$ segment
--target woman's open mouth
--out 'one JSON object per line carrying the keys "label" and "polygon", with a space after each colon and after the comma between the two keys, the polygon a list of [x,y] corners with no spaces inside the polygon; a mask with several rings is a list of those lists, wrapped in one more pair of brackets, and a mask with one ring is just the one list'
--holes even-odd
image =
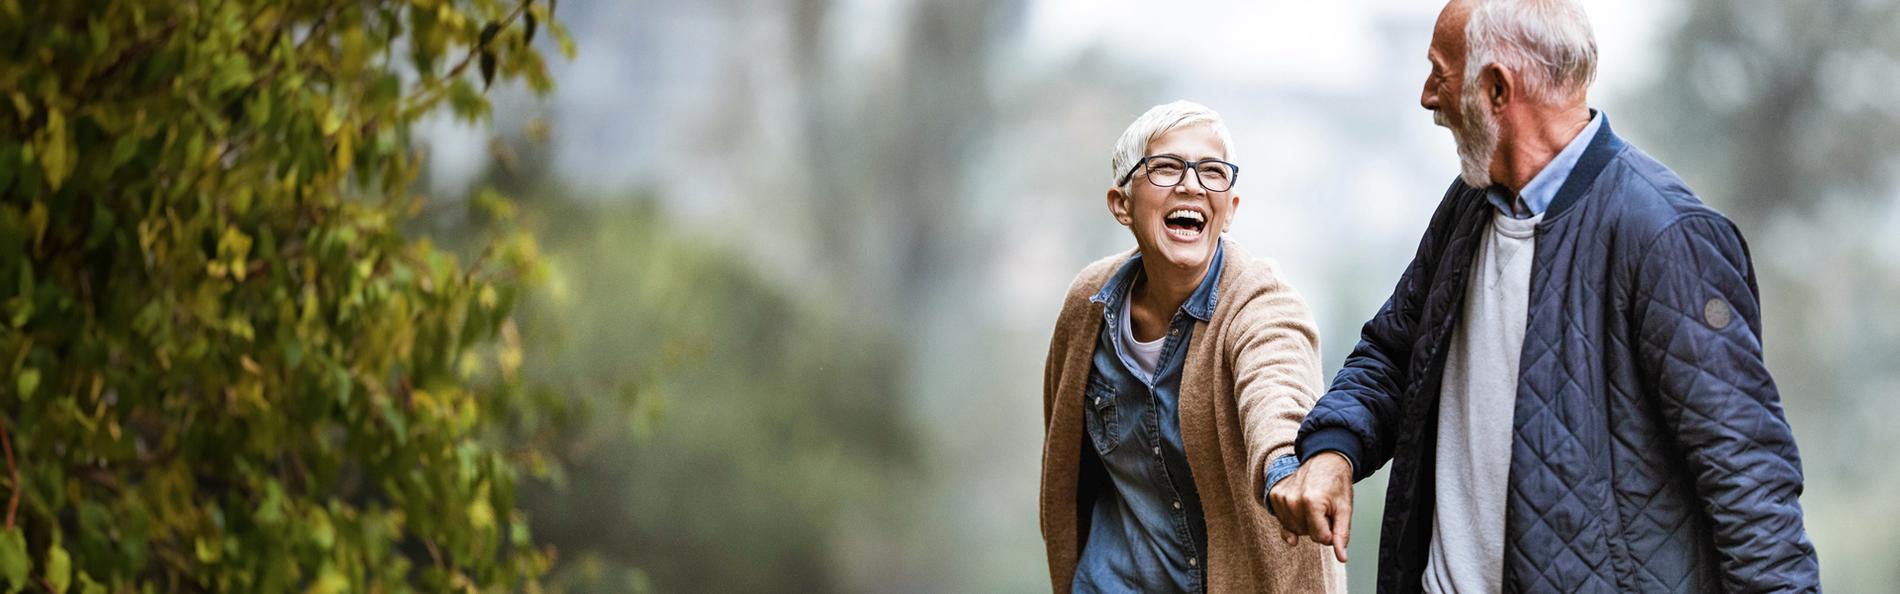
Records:
{"label": "woman's open mouth", "polygon": [[1201,236],[1206,224],[1205,215],[1198,211],[1184,208],[1180,208],[1169,212],[1164,219],[1164,225],[1169,235],[1177,240],[1188,241],[1196,240]]}

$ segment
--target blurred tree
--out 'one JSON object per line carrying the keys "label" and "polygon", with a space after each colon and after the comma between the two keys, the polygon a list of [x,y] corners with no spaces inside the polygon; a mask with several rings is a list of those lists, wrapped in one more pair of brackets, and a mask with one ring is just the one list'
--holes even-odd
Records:
{"label": "blurred tree", "polygon": [[[897,324],[915,323],[912,309],[943,284],[955,284],[958,263],[984,260],[963,252],[990,249],[988,245],[970,241],[965,209],[968,168],[992,140],[995,115],[986,74],[1000,41],[1012,33],[1028,6],[1020,0],[914,3],[906,7],[896,54],[888,61],[902,70],[865,74],[833,47],[839,37],[823,35],[826,22],[847,7],[831,0],[799,0],[791,17],[796,93],[803,138],[814,149],[803,153],[802,170],[811,172],[803,216],[815,230],[815,272],[820,285],[832,285],[842,278],[866,279],[848,296],[858,309],[893,319]],[[876,109],[852,110],[839,106],[874,105]]]}
{"label": "blurred tree", "polygon": [[509,225],[506,201],[482,201],[496,224],[478,258],[467,264],[398,228],[421,204],[409,191],[417,169],[408,131],[417,119],[444,106],[471,122],[487,117],[486,84],[518,78],[539,93],[552,87],[532,38],[546,31],[571,55],[565,32],[551,19],[553,0],[281,1],[266,0],[18,2],[0,0],[0,378],[0,446],[4,446],[4,525],[0,529],[0,592],[31,586],[57,592],[531,590],[551,559],[533,545],[515,501],[516,468],[543,460],[536,450],[504,451],[492,444],[532,431],[534,401],[519,381],[522,352],[509,315],[518,292],[540,267],[533,238]]}
{"label": "blurred tree", "polygon": [[1886,421],[1898,410],[1892,397],[1900,381],[1900,327],[1891,312],[1900,295],[1900,259],[1891,251],[1896,195],[1895,161],[1900,154],[1900,113],[1891,100],[1900,86],[1900,2],[1877,0],[1833,2],[1780,2],[1769,0],[1684,0],[1685,20],[1666,46],[1662,76],[1640,96],[1629,134],[1677,169],[1703,198],[1732,216],[1748,237],[1761,279],[1765,352],[1800,444],[1807,484],[1803,500],[1807,527],[1821,555],[1824,582],[1841,591],[1882,591],[1900,582],[1900,568],[1889,562],[1900,543],[1900,525],[1866,520],[1900,514],[1900,500],[1891,495],[1900,478],[1867,471],[1867,452],[1891,452],[1900,442]]}
{"label": "blurred tree", "polygon": [[[560,549],[547,585],[573,592],[841,591],[867,587],[853,568],[871,564],[885,581],[904,570],[891,561],[891,527],[905,527],[918,499],[915,435],[892,370],[900,349],[862,316],[762,274],[744,255],[743,237],[723,237],[724,229],[697,225],[663,209],[661,197],[641,192],[609,199],[574,196],[551,172],[547,145],[534,141],[545,122],[529,120],[523,138],[505,134],[490,142],[490,164],[477,183],[519,196],[519,219],[541,242],[546,285],[516,308],[521,348],[536,355],[520,368],[524,381],[562,395],[561,411],[605,411],[535,440],[552,457],[552,482],[526,484],[517,499],[532,519],[536,539]],[[467,250],[483,225],[481,212],[437,207],[414,221],[445,244]]]}
{"label": "blurred tree", "polygon": [[1696,173],[1691,185],[1746,223],[1759,223],[1785,209],[1787,214],[1812,213],[1816,206],[1832,198],[1886,196],[1894,181],[1891,164],[1900,151],[1900,113],[1888,99],[1900,89],[1900,38],[1892,34],[1900,24],[1900,3],[1885,0],[1834,2],[1783,2],[1772,0],[1688,0],[1686,21],[1670,42],[1661,80],[1643,95],[1640,121],[1670,133],[1647,140],[1686,172]]}
{"label": "blurred tree", "polygon": [[550,580],[578,591],[622,592],[646,586],[666,592],[836,591],[849,589],[843,567],[886,553],[863,549],[863,525],[904,526],[894,514],[913,512],[916,447],[893,371],[896,348],[858,319],[771,283],[707,230],[681,225],[648,196],[609,202],[538,196],[524,200],[524,213],[546,237],[549,289],[524,302],[520,313],[522,342],[538,356],[523,367],[527,378],[604,410],[630,400],[630,415],[603,415],[559,444],[565,470],[556,486],[531,485],[521,494],[539,536],[560,547],[562,562]]}

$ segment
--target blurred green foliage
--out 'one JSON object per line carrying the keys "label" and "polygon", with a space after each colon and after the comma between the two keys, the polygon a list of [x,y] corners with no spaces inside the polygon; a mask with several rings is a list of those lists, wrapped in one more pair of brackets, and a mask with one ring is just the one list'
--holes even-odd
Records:
{"label": "blurred green foliage", "polygon": [[907,418],[894,365],[899,346],[878,327],[832,305],[803,299],[759,270],[714,229],[668,215],[651,196],[615,201],[579,200],[545,187],[541,196],[503,178],[496,185],[522,191],[521,215],[543,238],[548,285],[523,302],[518,314],[523,347],[535,354],[522,367],[528,381],[572,398],[568,410],[618,411],[592,417],[550,445],[560,458],[551,484],[525,484],[520,500],[532,519],[536,537],[561,551],[550,584],[571,591],[834,591],[845,589],[851,542],[899,537],[862,534],[870,524],[889,525],[917,498],[916,431]]}
{"label": "blurred green foliage", "polygon": [[49,2],[0,2],[0,375],[0,443],[6,446],[4,527],[0,529],[0,592],[43,589],[59,592],[534,590],[551,557],[534,546],[515,498],[517,468],[541,460],[540,451],[497,448],[535,430],[519,412],[536,403],[521,382],[522,349],[509,317],[521,288],[541,274],[533,237],[507,223],[505,201],[486,201],[493,219],[475,259],[467,262],[401,231],[421,203],[409,190],[419,167],[409,143],[412,123],[443,106],[471,122],[487,116],[486,84],[517,79],[539,93],[552,86],[531,38],[541,31],[572,52],[547,0]]}

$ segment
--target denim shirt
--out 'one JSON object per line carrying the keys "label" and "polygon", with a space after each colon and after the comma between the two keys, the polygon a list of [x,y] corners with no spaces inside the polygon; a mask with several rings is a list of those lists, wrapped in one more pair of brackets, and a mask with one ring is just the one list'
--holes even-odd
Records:
{"label": "denim shirt", "polygon": [[1203,512],[1186,457],[1178,416],[1178,399],[1185,356],[1195,321],[1209,321],[1216,303],[1225,243],[1218,246],[1201,284],[1172,317],[1153,376],[1142,373],[1123,341],[1123,305],[1142,269],[1139,252],[1123,265],[1090,301],[1104,305],[1105,320],[1093,356],[1084,409],[1087,438],[1107,477],[1094,494],[1087,539],[1080,555],[1073,587],[1077,592],[1200,592],[1204,590],[1206,535]]}

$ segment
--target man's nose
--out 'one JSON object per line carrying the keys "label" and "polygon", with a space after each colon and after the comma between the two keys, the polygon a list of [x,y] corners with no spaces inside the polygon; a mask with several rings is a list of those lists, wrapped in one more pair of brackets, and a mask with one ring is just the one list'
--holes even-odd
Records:
{"label": "man's nose", "polygon": [[1429,111],[1437,111],[1439,104],[1438,98],[1434,92],[1431,79],[1428,77],[1422,90],[1420,99],[1420,103],[1423,108]]}

